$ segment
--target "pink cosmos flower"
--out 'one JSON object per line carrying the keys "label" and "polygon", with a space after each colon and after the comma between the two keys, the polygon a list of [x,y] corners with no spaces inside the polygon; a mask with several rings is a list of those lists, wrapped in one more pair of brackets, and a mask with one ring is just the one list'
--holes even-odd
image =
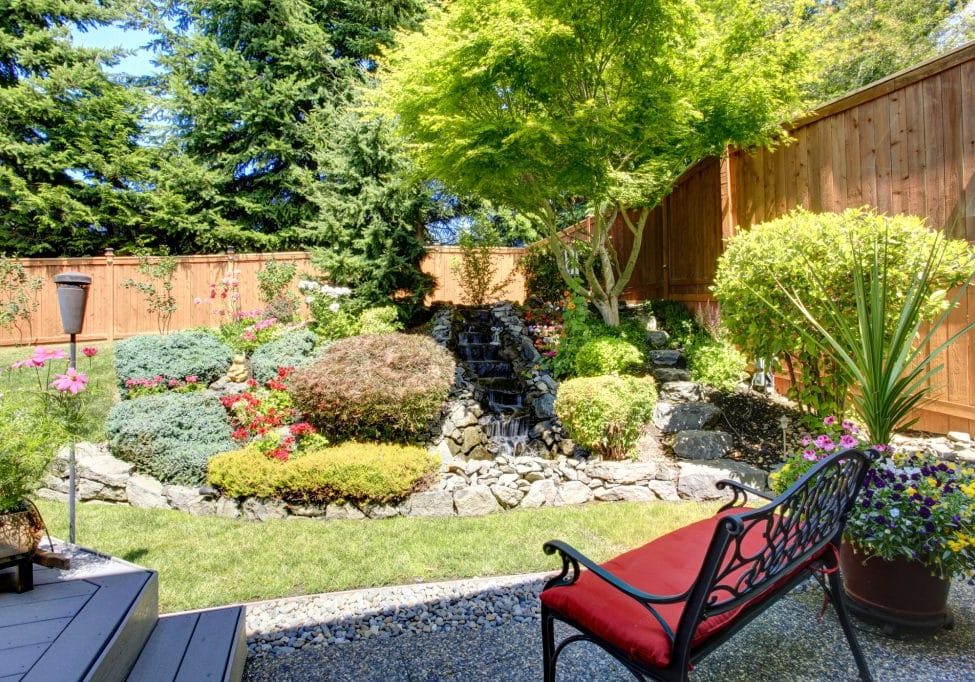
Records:
{"label": "pink cosmos flower", "polygon": [[64,359],[67,357],[65,351],[61,349],[54,349],[42,347],[37,347],[34,352],[31,359],[38,362],[42,365],[48,361]]}
{"label": "pink cosmos flower", "polygon": [[83,347],[82,352],[86,357],[91,358],[95,357],[98,353],[98,349],[94,347]]}
{"label": "pink cosmos flower", "polygon": [[818,459],[815,451],[810,449],[806,449],[808,450],[804,450],[802,455],[804,460],[814,462]]}
{"label": "pink cosmos flower", "polygon": [[87,385],[88,379],[86,374],[78,372],[74,368],[70,368],[63,374],[56,374],[55,379],[50,385],[61,393],[69,392],[72,394],[76,394],[85,389]]}
{"label": "pink cosmos flower", "polygon": [[844,448],[850,448],[855,447],[858,443],[857,439],[850,435],[844,434],[840,439],[840,446]]}
{"label": "pink cosmos flower", "polygon": [[837,421],[837,417],[830,415],[823,419],[823,424],[828,427],[833,426]]}
{"label": "pink cosmos flower", "polygon": [[10,367],[11,370],[19,369],[27,367],[33,367],[32,359],[24,359],[26,360],[21,360],[14,363]]}

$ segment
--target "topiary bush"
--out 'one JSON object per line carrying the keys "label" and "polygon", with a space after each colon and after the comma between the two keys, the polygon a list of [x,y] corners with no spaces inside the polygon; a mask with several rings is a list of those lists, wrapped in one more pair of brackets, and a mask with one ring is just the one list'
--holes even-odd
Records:
{"label": "topiary bush", "polygon": [[655,384],[651,378],[607,375],[572,379],[562,383],[559,388],[555,409],[569,436],[573,441],[597,454],[610,458],[618,459],[623,457],[635,446],[642,426],[650,420],[657,400]]}
{"label": "topiary bush", "polygon": [[358,321],[359,328],[358,333],[363,335],[368,334],[379,334],[395,332],[402,330],[403,326],[399,319],[399,314],[398,309],[394,306],[389,306],[373,307],[365,309],[359,316]]}
{"label": "topiary bush", "polygon": [[[844,212],[815,214],[798,209],[780,218],[752,227],[730,240],[719,262],[713,291],[719,302],[731,343],[758,357],[781,357],[791,381],[790,394],[806,411],[820,414],[843,413],[849,386],[830,361],[796,333],[795,324],[809,326],[803,314],[794,306],[782,288],[802,293],[811,314],[818,320],[831,319],[823,312],[828,309],[836,311],[844,325],[858,326],[851,274],[856,258],[869,271],[872,249],[857,248],[861,244],[888,243],[886,265],[889,290],[897,295],[888,304],[888,324],[892,326],[900,312],[910,279],[916,274],[918,254],[929,254],[936,235],[921,218],[906,216],[886,217],[865,209],[851,209]],[[951,241],[943,258],[935,268],[935,289],[945,291],[965,281],[970,247],[964,240]],[[924,306],[924,316],[930,320],[947,306],[946,299],[934,297]]]}
{"label": "topiary bush", "polygon": [[222,376],[230,367],[232,360],[231,350],[212,335],[201,331],[171,333],[167,335],[139,336],[118,342],[115,347],[114,360],[119,386],[125,396],[125,382],[130,379],[142,379],[160,376],[167,380],[172,379],[182,380],[188,376],[196,376],[200,383],[208,385]]}
{"label": "topiary bush", "polygon": [[254,379],[261,385],[276,377],[280,367],[300,368],[311,362],[322,349],[317,336],[308,330],[303,329],[289,332],[278,338],[256,349],[250,359],[251,370]]}
{"label": "topiary bush", "polygon": [[643,354],[640,349],[633,344],[620,338],[609,336],[601,336],[586,342],[579,350],[575,358],[575,375],[582,377],[624,373],[643,364],[644,360]]}
{"label": "topiary bush", "polygon": [[289,385],[296,406],[325,435],[335,440],[356,439],[402,441],[410,442],[418,439],[437,416],[454,382],[455,364],[451,354],[428,337],[393,333],[355,337],[334,342],[317,360],[292,374]]}
{"label": "topiary bush", "polygon": [[748,359],[727,340],[721,338],[717,339],[701,332],[688,344],[685,350],[689,370],[693,380],[723,390],[732,390],[744,379]]}
{"label": "topiary bush", "polygon": [[114,456],[133,464],[136,469],[167,483],[186,485],[199,485],[205,481],[207,461],[215,454],[236,448],[231,436],[231,428],[227,415],[216,394],[210,391],[192,393],[169,393],[147,396],[117,403],[109,413],[106,428],[109,448]]}
{"label": "topiary bush", "polygon": [[221,454],[209,461],[208,482],[230,497],[280,498],[294,503],[326,503],[336,501],[363,503],[386,503],[397,502],[429,484],[434,478],[439,465],[437,459],[421,448],[413,446],[349,442],[338,446],[317,449],[284,461],[269,458],[254,447]]}

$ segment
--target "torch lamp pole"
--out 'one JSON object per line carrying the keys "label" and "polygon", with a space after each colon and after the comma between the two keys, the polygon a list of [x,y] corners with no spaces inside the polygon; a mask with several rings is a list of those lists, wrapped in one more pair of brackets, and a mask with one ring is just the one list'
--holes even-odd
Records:
{"label": "torch lamp pole", "polygon": [[[76,370],[77,359],[76,350],[76,335],[82,331],[88,292],[92,280],[90,276],[75,272],[65,272],[55,276],[54,281],[57,286],[58,300],[63,330],[70,337],[69,350],[69,368]],[[73,438],[69,446],[68,461],[68,470],[69,544],[74,545],[76,541],[76,449]]]}

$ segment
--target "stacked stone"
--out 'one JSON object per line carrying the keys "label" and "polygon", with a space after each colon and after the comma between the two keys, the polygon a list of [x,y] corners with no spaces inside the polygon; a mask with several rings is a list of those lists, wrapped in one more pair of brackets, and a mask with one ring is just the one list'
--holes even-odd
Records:
{"label": "stacked stone", "polygon": [[[760,488],[766,486],[765,472],[740,463],[723,460],[719,462],[632,462],[592,461],[562,456],[552,460],[525,456],[478,460],[451,459],[443,465],[436,488],[416,493],[398,505],[353,505],[349,504],[297,505],[278,500],[248,498],[241,500],[220,496],[216,490],[164,484],[155,479],[133,471],[131,465],[111,456],[104,445],[82,443],[77,450],[78,499],[148,508],[175,509],[198,515],[214,515],[252,520],[317,518],[326,520],[375,519],[397,516],[477,516],[506,509],[550,507],[582,504],[594,501],[710,500],[725,497],[715,486],[716,481],[729,477]],[[66,453],[61,453],[39,496],[64,501],[67,497]]]}
{"label": "stacked stone", "polygon": [[969,463],[975,463],[975,441],[969,433],[954,431],[944,436],[908,436],[900,434],[893,436],[891,445],[899,452],[910,453],[921,453],[948,461],[955,461]]}

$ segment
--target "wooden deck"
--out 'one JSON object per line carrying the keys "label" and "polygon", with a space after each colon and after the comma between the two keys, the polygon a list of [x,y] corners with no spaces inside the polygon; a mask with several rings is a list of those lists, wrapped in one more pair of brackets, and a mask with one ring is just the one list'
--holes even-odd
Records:
{"label": "wooden deck", "polygon": [[230,682],[241,679],[246,655],[243,608],[235,607],[158,617],[158,574],[126,562],[80,551],[70,572],[34,566],[34,590],[21,594],[0,592],[0,682],[41,682],[81,680],[97,682],[156,680],[217,680]]}

